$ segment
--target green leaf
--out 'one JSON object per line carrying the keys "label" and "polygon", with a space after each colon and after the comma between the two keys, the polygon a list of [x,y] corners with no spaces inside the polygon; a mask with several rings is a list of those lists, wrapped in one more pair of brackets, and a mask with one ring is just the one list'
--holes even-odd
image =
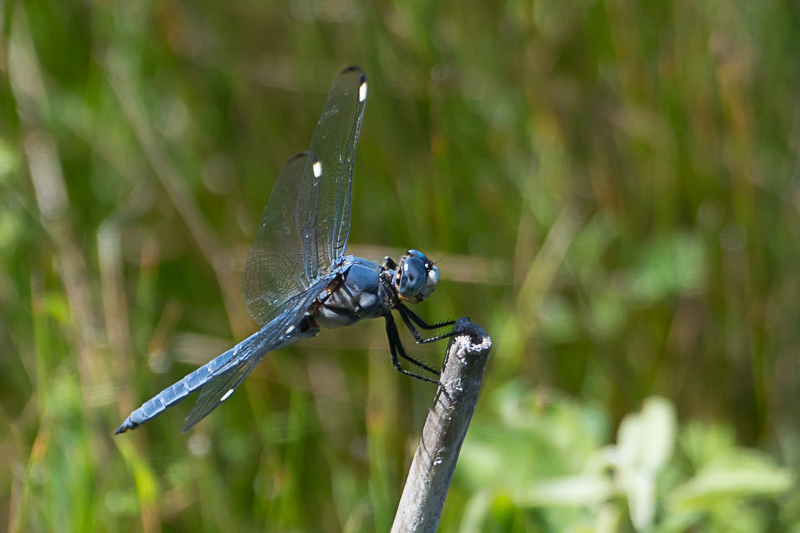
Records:
{"label": "green leaf", "polygon": [[675,490],[670,499],[671,507],[677,510],[708,510],[731,499],[755,498],[779,495],[790,489],[795,481],[795,475],[785,468],[777,467],[771,459],[757,452],[749,450],[738,450],[716,459],[707,465],[694,477]]}

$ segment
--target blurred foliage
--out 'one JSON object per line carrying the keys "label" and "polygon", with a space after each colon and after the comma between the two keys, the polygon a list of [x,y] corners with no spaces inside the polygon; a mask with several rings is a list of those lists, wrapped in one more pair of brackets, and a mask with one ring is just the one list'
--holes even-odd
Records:
{"label": "blurred foliage", "polygon": [[730,428],[693,423],[678,429],[673,405],[662,397],[647,398],[641,412],[625,416],[619,427],[616,445],[604,446],[608,425],[602,409],[586,407],[556,396],[545,402],[537,393],[526,393],[517,383],[509,383],[497,396],[498,423],[488,424],[473,432],[470,444],[463,452],[460,472],[469,497],[461,524],[461,531],[585,531],[608,532],[628,530],[662,532],[699,531],[764,531],[777,524],[776,514],[796,480],[793,471],[778,466],[768,454],[735,446]]}
{"label": "blurred foliage", "polygon": [[[133,408],[254,330],[241,301],[239,276],[260,215],[282,162],[307,147],[331,81],[347,64],[360,64],[370,78],[370,96],[355,169],[353,224],[349,251],[377,259],[415,246],[439,261],[443,282],[419,312],[430,320],[468,315],[494,336],[494,349],[484,389],[442,519],[441,531],[787,531],[800,529],[800,430],[800,234],[800,107],[800,7],[788,1],[633,2],[629,0],[491,3],[293,0],[289,2],[7,2],[0,4],[0,519],[12,530],[387,531],[433,390],[392,370],[381,323],[359,324],[271,354],[224,407],[186,436],[178,432],[189,405],[178,406],[135,433],[112,439],[112,431]],[[443,347],[413,346],[414,354],[437,361]]]}

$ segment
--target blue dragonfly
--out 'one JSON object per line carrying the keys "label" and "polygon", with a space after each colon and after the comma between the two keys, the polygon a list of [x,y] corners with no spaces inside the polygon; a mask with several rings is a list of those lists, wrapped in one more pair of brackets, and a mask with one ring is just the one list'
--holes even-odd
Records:
{"label": "blue dragonfly", "polygon": [[282,168],[262,216],[254,243],[247,259],[243,275],[243,294],[249,314],[261,329],[235,346],[156,395],[131,413],[117,429],[115,435],[137,428],[196,391],[200,394],[184,422],[182,432],[189,430],[230,397],[267,353],[316,335],[321,329],[347,326],[366,318],[384,317],[393,367],[402,373],[436,384],[439,380],[406,370],[399,362],[403,359],[435,376],[439,372],[407,355],[401,342],[393,311],[397,312],[418,343],[432,342],[451,336],[452,332],[424,339],[417,329],[438,330],[453,325],[453,321],[428,324],[405,305],[423,301],[434,291],[439,280],[439,270],[421,251],[409,250],[397,263],[387,256],[381,264],[345,253],[351,219],[353,163],[367,99],[367,83],[365,73],[359,67],[350,67],[341,72],[333,84],[312,138],[310,150],[293,156]]}

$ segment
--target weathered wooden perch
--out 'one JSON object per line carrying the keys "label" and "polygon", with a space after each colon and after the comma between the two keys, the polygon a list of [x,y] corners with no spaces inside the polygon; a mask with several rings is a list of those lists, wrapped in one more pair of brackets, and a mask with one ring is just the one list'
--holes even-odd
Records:
{"label": "weathered wooden perch", "polygon": [[391,531],[396,532],[435,532],[462,445],[476,405],[492,340],[482,329],[465,318],[460,318],[453,329],[459,332],[450,340],[440,380],[442,385],[437,392],[425,424],[420,442],[413,459]]}

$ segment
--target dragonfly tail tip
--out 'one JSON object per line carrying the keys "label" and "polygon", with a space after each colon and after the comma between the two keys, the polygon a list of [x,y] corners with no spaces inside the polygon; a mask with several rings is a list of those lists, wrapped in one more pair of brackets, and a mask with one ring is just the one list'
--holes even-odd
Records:
{"label": "dragonfly tail tip", "polygon": [[129,430],[135,429],[139,424],[135,424],[128,418],[115,430],[114,434],[115,436],[126,432]]}

